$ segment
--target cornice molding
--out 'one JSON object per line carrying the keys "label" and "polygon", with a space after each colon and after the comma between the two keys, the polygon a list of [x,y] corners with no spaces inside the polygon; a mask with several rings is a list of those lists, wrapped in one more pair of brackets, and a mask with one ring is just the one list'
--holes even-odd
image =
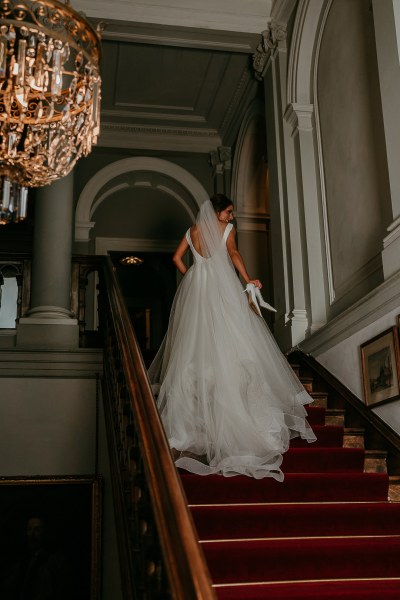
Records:
{"label": "cornice molding", "polygon": [[259,33],[249,33],[201,30],[190,28],[165,26],[154,24],[135,23],[110,19],[105,22],[98,18],[93,18],[89,20],[95,29],[99,23],[103,26],[102,39],[108,41],[135,43],[187,48],[206,50],[249,54],[253,53],[259,40]]}
{"label": "cornice molding", "polygon": [[89,18],[105,20],[118,18],[122,21],[150,24],[201,29],[212,31],[219,31],[258,34],[260,22],[264,22],[269,18],[272,7],[272,0],[242,0],[242,2],[232,2],[232,0],[203,0],[200,6],[197,0],[142,0],[115,0],[111,2],[107,0],[74,0],[74,9],[85,13]]}
{"label": "cornice molding", "polygon": [[255,52],[253,55],[253,66],[255,78],[262,82],[267,69],[269,61],[272,55],[279,47],[284,46],[286,49],[286,37],[287,33],[286,28],[286,23],[281,23],[277,21],[270,21],[265,29],[261,33],[261,40],[257,47]]}
{"label": "cornice molding", "polygon": [[[134,121],[137,119],[151,121],[171,121],[175,123],[180,122],[198,124],[201,126],[208,123],[203,115],[189,114],[179,114],[171,112],[156,112],[133,110],[129,107],[122,109],[107,108],[101,110],[102,122],[111,126],[115,123],[117,125],[123,125],[127,124],[127,121]],[[180,107],[170,107],[173,109],[179,110]],[[146,124],[140,125],[133,125],[146,127]]]}
{"label": "cornice molding", "polygon": [[216,130],[212,129],[200,128],[158,126],[150,126],[134,124],[102,122],[98,146],[103,147],[131,148],[140,149],[148,149],[157,150],[162,149],[206,153],[210,152],[222,144],[221,138]]}
{"label": "cornice molding", "polygon": [[261,33],[261,40],[256,49],[256,51],[253,55],[253,66],[255,78],[261,81],[263,78],[267,68],[271,55],[279,48],[286,47],[287,28],[286,23],[275,21],[271,21],[267,24],[267,28]]}
{"label": "cornice molding", "polygon": [[105,130],[122,131],[130,134],[141,133],[160,135],[171,135],[175,136],[177,135],[185,137],[203,137],[207,138],[216,136],[218,132],[214,129],[181,127],[155,126],[151,126],[135,124],[104,122],[102,126]]}

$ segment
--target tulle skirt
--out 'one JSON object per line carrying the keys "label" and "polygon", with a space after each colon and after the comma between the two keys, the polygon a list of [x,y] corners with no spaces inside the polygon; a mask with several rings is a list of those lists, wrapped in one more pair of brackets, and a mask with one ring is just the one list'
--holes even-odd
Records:
{"label": "tulle skirt", "polygon": [[264,320],[251,310],[236,274],[232,273],[231,286],[228,293],[222,290],[211,261],[203,260],[189,269],[178,288],[172,308],[168,331],[161,347],[149,370],[150,379],[154,387],[162,420],[177,467],[202,475],[219,473],[225,476],[243,474],[258,478],[269,476],[281,481],[283,476],[280,466],[291,439],[298,436],[310,442],[315,441],[315,435],[306,420],[305,404],[313,401],[301,385],[279,349]]}

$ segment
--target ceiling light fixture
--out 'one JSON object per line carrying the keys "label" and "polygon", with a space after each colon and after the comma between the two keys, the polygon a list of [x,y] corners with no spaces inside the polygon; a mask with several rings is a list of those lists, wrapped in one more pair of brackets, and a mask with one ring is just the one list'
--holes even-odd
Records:
{"label": "ceiling light fixture", "polygon": [[144,259],[140,258],[136,256],[127,256],[120,259],[120,263],[124,265],[139,265],[144,263]]}
{"label": "ceiling light fixture", "polygon": [[101,79],[99,74],[100,44],[99,33],[95,31],[83,16],[71,8],[68,0],[63,3],[57,0],[0,0],[0,224],[20,220],[26,217],[28,187],[44,186],[68,174],[80,157],[88,155],[99,134],[100,96]]}

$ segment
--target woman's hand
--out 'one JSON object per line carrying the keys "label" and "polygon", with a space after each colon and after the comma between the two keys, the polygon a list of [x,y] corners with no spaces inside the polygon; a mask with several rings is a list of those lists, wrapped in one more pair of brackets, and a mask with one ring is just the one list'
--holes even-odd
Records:
{"label": "woman's hand", "polygon": [[258,279],[251,279],[253,280],[249,280],[248,283],[255,285],[256,288],[260,289],[262,288],[262,284],[260,280]]}

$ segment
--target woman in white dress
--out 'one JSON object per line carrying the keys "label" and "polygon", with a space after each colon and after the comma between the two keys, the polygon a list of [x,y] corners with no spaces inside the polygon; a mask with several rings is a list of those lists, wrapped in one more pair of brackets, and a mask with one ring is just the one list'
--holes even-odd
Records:
{"label": "woman in white dress", "polygon": [[[270,476],[282,482],[282,454],[288,449],[291,438],[300,436],[310,442],[316,439],[307,421],[304,405],[312,401],[281,353],[264,320],[252,310],[234,268],[247,283],[261,289],[260,280],[250,278],[236,246],[232,202],[222,194],[218,194],[201,206],[195,225],[190,228],[178,246],[173,261],[184,277],[179,286],[172,307],[168,330],[160,349],[149,370],[149,377],[158,396],[157,400],[162,420],[177,467],[202,475],[218,473],[227,476],[243,474],[258,478]],[[188,270],[182,259],[189,247],[193,253],[194,263]]]}

